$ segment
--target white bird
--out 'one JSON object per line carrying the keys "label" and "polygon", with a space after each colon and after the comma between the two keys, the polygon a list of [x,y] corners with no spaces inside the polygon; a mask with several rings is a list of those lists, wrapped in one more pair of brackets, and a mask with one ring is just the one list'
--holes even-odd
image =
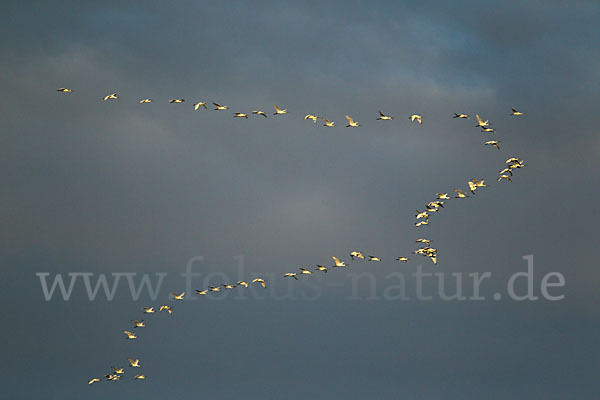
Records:
{"label": "white bird", "polygon": [[357,121],[356,123],[352,118],[347,115],[344,117],[347,119],[348,123],[349,124],[345,127],[356,127],[360,126]]}
{"label": "white bird", "polygon": [[108,381],[115,381],[120,380],[121,376],[117,374],[109,374],[111,375],[106,375],[103,377],[107,378]]}
{"label": "white bird", "polygon": [[185,100],[182,98],[178,99],[172,99],[168,102],[171,103],[183,103]]}
{"label": "white bird", "polygon": [[198,102],[193,105],[195,106],[193,106],[195,111],[196,111],[201,107],[202,107],[206,109],[207,109],[207,106],[205,102]]}
{"label": "white bird", "polygon": [[508,181],[512,182],[512,180],[510,176],[505,174],[501,175],[500,176],[497,180],[498,181],[502,181],[500,180],[504,179]]}
{"label": "white bird", "polygon": [[130,367],[136,367],[134,368],[140,367],[139,360],[140,359],[136,359],[134,360],[130,358],[128,358],[129,364],[130,362]]}
{"label": "white bird", "polygon": [[73,91],[72,89],[64,88],[61,88],[57,89],[57,91],[65,93],[72,93]]}
{"label": "white bird", "polygon": [[236,287],[235,285],[225,284],[221,285],[226,289],[232,289]]}
{"label": "white bird", "polygon": [[145,307],[143,308],[144,312],[145,313],[153,313],[155,312],[154,307]]}
{"label": "white bird", "polygon": [[137,336],[131,332],[129,331],[124,331],[124,334],[126,334],[128,339],[133,340],[133,339],[137,339],[139,337]]}
{"label": "white bird", "polygon": [[209,286],[209,290],[214,292],[218,292],[220,291],[220,287]]}
{"label": "white bird", "polygon": [[146,98],[141,100],[140,99],[139,104],[151,103],[153,101],[149,98]]}
{"label": "white bird", "polygon": [[416,120],[420,125],[422,122],[422,117],[420,115],[414,114],[409,117],[409,120],[410,118],[411,122],[414,122]]}
{"label": "white bird", "polygon": [[246,288],[248,288],[249,284],[245,281],[240,281],[236,284],[242,286],[244,286]]}
{"label": "white bird", "polygon": [[462,191],[463,190],[458,189],[454,189],[454,190],[457,194],[458,195],[454,197],[457,198],[465,198],[470,196],[464,194]]}
{"label": "white bird", "polygon": [[119,368],[111,367],[115,372],[117,374],[124,374],[125,372],[124,368]]}
{"label": "white bird", "polygon": [[116,93],[112,93],[112,94],[107,95],[103,98],[105,102],[106,101],[110,99],[118,99],[118,97]]}
{"label": "white bird", "polygon": [[291,277],[295,279],[296,280],[298,280],[297,275],[296,277],[297,273],[286,273],[282,276],[287,277]]}
{"label": "white bird", "polygon": [[100,382],[101,380],[98,378],[92,378],[92,379],[88,381],[88,385],[90,385],[96,382]]}
{"label": "white bird", "polygon": [[323,126],[330,127],[335,127],[335,122],[333,121],[330,122],[327,118],[322,117],[322,118],[324,121],[325,122]]}
{"label": "white bird", "polygon": [[478,114],[476,114],[476,118],[478,122],[479,123],[475,126],[478,127],[482,127],[482,128],[490,125],[489,121],[487,120],[484,121]]}
{"label": "white bird", "polygon": [[415,224],[416,227],[419,227],[423,225],[429,225],[429,224],[428,220],[424,220],[420,221],[416,223]]}
{"label": "white bird", "polygon": [[317,116],[311,114],[307,114],[304,118],[305,120],[309,119],[313,120],[313,123],[316,123],[318,118]]}
{"label": "white bird", "polygon": [[441,200],[446,199],[450,199],[450,198],[447,193],[436,193],[437,198]]}
{"label": "white bird", "polygon": [[185,292],[178,294],[172,292],[171,295],[173,296],[173,300],[183,300],[185,295]]}
{"label": "white bird", "polygon": [[161,311],[166,310],[171,316],[172,312],[173,312],[171,307],[167,305],[164,305],[160,307],[159,311]]}
{"label": "white bird", "polygon": [[280,115],[287,114],[287,109],[283,109],[283,110],[279,108],[275,103],[273,106],[275,110],[275,113],[272,115]]}
{"label": "white bird", "polygon": [[262,288],[266,288],[266,283],[264,279],[260,278],[256,278],[252,280],[252,283],[259,283],[264,287]]}
{"label": "white bird", "polygon": [[239,113],[239,112],[234,114],[234,118],[243,118],[248,119],[248,117],[246,113]]}
{"label": "white bird", "polygon": [[323,271],[321,272],[327,273],[328,270],[327,267],[325,267],[321,265],[316,265],[316,270]]}
{"label": "white bird", "polygon": [[252,114],[258,115],[262,115],[263,117],[267,118],[267,116],[265,112],[260,110],[256,110],[252,111]]}
{"label": "white bird", "polygon": [[525,113],[517,111],[515,108],[512,108],[512,113],[509,115],[516,116],[520,116],[525,115]]}
{"label": "white bird", "polygon": [[139,375],[136,375],[135,374],[134,379],[139,380],[147,379],[145,378],[147,377],[143,374],[137,374]]}
{"label": "white bird", "polygon": [[483,144],[485,145],[489,145],[493,146],[498,149],[500,149],[499,146],[500,141],[494,140],[490,140],[492,141],[487,141]]}
{"label": "white bird", "polygon": [[354,260],[354,257],[361,258],[359,259],[363,259],[365,258],[363,254],[361,252],[357,251],[353,251],[349,254],[352,260]]}
{"label": "white bird", "polygon": [[424,238],[420,238],[415,241],[417,242],[423,243],[427,246],[429,246],[431,241],[431,240]]}
{"label": "white bird", "polygon": [[230,108],[227,106],[223,106],[217,103],[213,103],[215,102],[211,103],[216,107],[214,110],[226,110]]}
{"label": "white bird", "polygon": [[395,259],[398,260],[396,261],[407,263],[407,261],[410,259],[406,257],[399,257]]}
{"label": "white bird", "polygon": [[392,116],[388,116],[384,114],[380,111],[378,111],[379,113],[379,118],[378,116],[377,120],[393,120],[393,118]]}
{"label": "white bird", "polygon": [[457,113],[456,112],[453,118],[463,118],[467,119],[470,118],[469,115],[465,114]]}
{"label": "white bird", "polygon": [[375,262],[381,261],[381,258],[374,256],[370,255],[369,258],[368,262],[369,261],[377,261]]}
{"label": "white bird", "polygon": [[204,290],[196,290],[196,293],[200,295],[206,295],[208,293],[208,289]]}
{"label": "white bird", "polygon": [[334,267],[346,267],[346,265],[344,261],[340,261],[337,257],[333,256],[332,259],[333,259],[335,264]]}
{"label": "white bird", "polygon": [[482,132],[489,132],[491,133],[495,132],[495,129],[490,127],[482,127],[481,133]]}
{"label": "white bird", "polygon": [[429,219],[428,218],[429,216],[427,212],[426,211],[422,211],[416,210],[416,219],[423,218]]}
{"label": "white bird", "polygon": [[144,320],[139,321],[135,320],[132,320],[130,321],[134,323],[134,328],[137,328],[146,327]]}
{"label": "white bird", "polygon": [[300,267],[299,269],[301,270],[301,274],[312,274],[312,271],[308,270],[304,268]]}

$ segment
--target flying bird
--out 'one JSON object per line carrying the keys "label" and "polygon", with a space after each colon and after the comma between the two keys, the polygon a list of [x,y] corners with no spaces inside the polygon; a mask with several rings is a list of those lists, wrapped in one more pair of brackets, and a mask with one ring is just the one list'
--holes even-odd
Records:
{"label": "flying bird", "polygon": [[297,275],[296,277],[297,273],[286,273],[282,276],[287,277],[291,277],[295,279],[296,280],[298,280]]}
{"label": "flying bird", "polygon": [[103,377],[107,378],[108,381],[115,381],[120,380],[121,376],[117,374],[108,374],[110,375],[106,375]]}
{"label": "flying bird", "polygon": [[500,175],[498,179],[497,180],[497,181],[501,181],[502,179],[506,180],[510,182],[512,182],[512,180],[510,176],[505,174],[501,175]]}
{"label": "flying bird", "polygon": [[318,118],[317,116],[311,114],[307,114],[304,118],[305,120],[309,119],[313,120],[313,123],[316,123]]}
{"label": "flying bird", "polygon": [[360,126],[357,121],[356,123],[352,118],[347,115],[344,117],[347,119],[348,123],[349,124],[345,127],[356,127]]}
{"label": "flying bird", "polygon": [[256,110],[252,111],[252,114],[258,115],[262,115],[263,117],[267,118],[267,114],[263,111],[259,110]]}
{"label": "flying bird", "polygon": [[184,298],[185,292],[178,294],[172,292],[171,295],[173,296],[173,300],[183,300]]}
{"label": "flying bird", "polygon": [[458,195],[454,197],[457,198],[464,198],[469,197],[468,195],[464,194],[462,190],[458,189],[454,189],[454,190],[457,194]]}
{"label": "flying bird", "polygon": [[145,313],[153,313],[155,312],[154,307],[145,307],[143,308],[144,312]]}
{"label": "flying bird", "polygon": [[259,283],[264,287],[262,288],[266,288],[266,283],[264,279],[260,278],[256,278],[252,280],[252,283]]}
{"label": "flying bird", "polygon": [[130,358],[128,358],[129,364],[130,362],[130,367],[134,367],[135,368],[140,367],[139,360],[140,359],[136,359],[134,360]]}
{"label": "flying bird", "polygon": [[101,380],[98,378],[92,378],[92,379],[88,381],[88,385],[90,385],[96,382],[100,382]]}
{"label": "flying bird", "polygon": [[134,379],[138,380],[142,380],[146,379],[146,375],[142,374],[139,374],[134,376]]}
{"label": "flying bird", "polygon": [[130,321],[134,323],[134,328],[139,328],[146,327],[144,320],[139,321],[135,320],[132,320]]}
{"label": "flying bird", "polygon": [[469,115],[465,114],[457,113],[453,113],[455,114],[453,118],[464,118],[466,119],[470,118]]}
{"label": "flying bird", "polygon": [[420,221],[416,223],[415,224],[416,227],[419,227],[423,225],[429,225],[429,224],[428,220],[424,220]]}
{"label": "flying bird", "polygon": [[119,368],[111,367],[115,372],[117,374],[124,374],[125,372],[124,368]]}
{"label": "flying bird", "polygon": [[379,113],[379,118],[378,116],[377,120],[393,120],[393,118],[392,116],[388,116],[384,114],[380,111],[378,111]]}
{"label": "flying bird", "polygon": [[416,210],[416,219],[423,218],[429,219],[428,218],[429,216],[427,212],[426,211],[422,211]]}
{"label": "flying bird", "polygon": [[160,307],[159,311],[161,311],[166,310],[171,316],[172,312],[173,312],[171,307],[167,305],[164,305]]}
{"label": "flying bird", "polygon": [[72,93],[73,91],[72,89],[64,88],[60,88],[56,90],[59,92],[68,93]]}
{"label": "flying bird", "polygon": [[208,293],[208,289],[204,290],[196,290],[196,293],[200,295],[206,295]]}
{"label": "flying bird", "polygon": [[283,109],[283,110],[279,108],[275,103],[273,106],[275,110],[275,113],[272,115],[280,115],[287,114],[287,109]]}
{"label": "flying bird", "polygon": [[409,120],[410,118],[411,122],[414,122],[416,120],[420,125],[422,122],[422,117],[420,115],[414,114],[409,117]]}
{"label": "flying bird", "polygon": [[517,111],[515,108],[512,108],[512,113],[509,115],[516,116],[520,116],[525,115],[525,113]]}
{"label": "flying bird", "polygon": [[215,102],[211,103],[216,107],[214,110],[226,110],[230,108],[227,106],[223,106],[217,103],[213,103]]}
{"label": "flying bird", "polygon": [[225,284],[221,285],[226,289],[232,289],[236,287],[235,285]]}
{"label": "flying bird", "polygon": [[305,274],[309,275],[312,274],[312,271],[308,270],[304,268],[300,267],[299,269],[301,270],[301,274]]}
{"label": "flying bird", "polygon": [[374,261],[378,262],[381,261],[381,258],[374,256],[370,255],[369,258],[368,262],[369,261]]}
{"label": "flying bird", "polygon": [[248,117],[246,113],[239,113],[239,112],[234,114],[234,118],[243,118],[248,119]]}
{"label": "flying bird", "polygon": [[153,101],[149,98],[145,98],[141,100],[140,99],[139,104],[151,103]]}
{"label": "flying bird", "polygon": [[124,334],[126,334],[128,339],[133,340],[133,339],[137,339],[139,337],[137,336],[131,332],[129,331],[124,331]]}
{"label": "flying bird", "polygon": [[171,103],[183,103],[185,100],[182,98],[178,99],[172,99],[168,102]]}
{"label": "flying bird", "polygon": [[323,121],[325,122],[323,126],[330,127],[335,127],[335,122],[333,121],[330,122],[327,118],[322,117]]}
{"label": "flying bird", "polygon": [[244,286],[246,288],[248,288],[249,284],[245,281],[240,281],[236,284],[242,286]]}
{"label": "flying bird", "polygon": [[333,256],[332,259],[333,259],[335,264],[334,267],[346,267],[346,265],[344,261],[340,261],[337,257]]}
{"label": "flying bird", "polygon": [[112,94],[107,95],[103,98],[105,102],[106,101],[112,99],[118,99],[118,97],[116,93],[112,93]]}
{"label": "flying bird", "polygon": [[396,261],[407,263],[407,261],[410,259],[406,257],[399,257],[395,259],[398,260]]}
{"label": "flying bird", "polygon": [[361,252],[357,251],[353,251],[349,254],[352,260],[354,260],[354,257],[361,258],[359,259],[363,259],[365,258],[363,254]]}
{"label": "flying bird", "polygon": [[491,133],[495,132],[495,129],[490,127],[482,127],[481,133],[482,132],[489,132]]}
{"label": "flying bird", "polygon": [[201,107],[202,107],[206,109],[207,109],[207,106],[205,102],[198,102],[193,105],[195,106],[193,106],[195,111],[196,111]]}
{"label": "flying bird", "polygon": [[447,193],[436,193],[437,198],[441,200],[444,199],[450,199],[450,198]]}
{"label": "flying bird", "polygon": [[220,291],[220,287],[209,286],[209,290],[214,292],[218,292]]}
{"label": "flying bird", "polygon": [[321,272],[327,273],[328,270],[327,267],[325,267],[321,265],[316,265],[316,270],[323,271]]}
{"label": "flying bird", "polygon": [[431,240],[424,238],[420,238],[415,241],[417,242],[423,243],[427,246],[429,246],[431,241]]}
{"label": "flying bird", "polygon": [[483,128],[490,125],[489,121],[487,120],[484,121],[478,114],[476,114],[476,118],[478,123],[476,126],[477,127],[481,127]]}
{"label": "flying bird", "polygon": [[483,144],[485,145],[489,145],[493,146],[499,150],[500,149],[499,145],[500,141],[494,140],[490,140],[492,141],[487,141]]}

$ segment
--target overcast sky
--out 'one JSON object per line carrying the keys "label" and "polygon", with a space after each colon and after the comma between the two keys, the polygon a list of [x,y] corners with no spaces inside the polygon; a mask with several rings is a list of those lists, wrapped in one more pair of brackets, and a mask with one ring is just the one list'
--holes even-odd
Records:
{"label": "overcast sky", "polygon": [[[0,26],[1,191],[0,306],[0,388],[11,399],[52,398],[75,399],[195,397],[298,399],[507,399],[592,399],[600,366],[597,244],[599,159],[600,5],[593,1],[495,2],[468,1],[372,2],[137,2],[61,2],[4,3]],[[238,256],[243,256],[242,277],[272,276],[273,288],[237,301],[233,293],[219,301],[203,299],[175,304],[173,316],[157,315],[136,341],[128,342],[122,333],[145,305],[167,303],[168,292],[185,290],[185,266],[195,255],[205,259],[195,264],[193,288],[201,288],[206,274],[219,272],[238,280]],[[417,301],[414,281],[407,281],[408,301],[370,300],[368,281],[362,279],[354,300],[350,273],[372,271],[379,298],[397,271],[410,278],[420,264],[426,272],[493,274],[481,289],[486,301]],[[38,273],[65,274],[69,272],[167,274],[155,302],[145,293],[134,302],[124,277],[112,302],[101,295],[91,303],[80,280],[69,301],[45,300]],[[441,192],[465,189],[470,178],[484,178],[489,185],[468,199],[451,199],[426,227],[414,228],[414,213]],[[334,255],[348,261],[351,249],[382,257],[383,263],[359,263],[299,282],[283,279],[282,273],[320,264],[330,265]],[[538,301],[513,301],[505,294],[509,276],[527,269],[526,255],[534,255],[534,286]],[[135,371],[128,368],[123,381],[86,385],[89,378],[110,373],[110,366],[125,366],[127,357],[141,358],[147,382],[131,382]],[[554,271],[563,274],[565,285],[550,292],[566,296],[561,301],[548,301],[539,294],[542,277]],[[494,180],[510,156],[522,158],[528,166],[516,171],[512,183]],[[411,253],[423,235],[440,251],[438,265]],[[474,120],[452,119],[455,112],[481,115],[497,128],[494,134],[481,133]],[[197,100],[229,105],[230,111],[192,110]],[[302,119],[308,112],[336,121],[334,129]],[[233,112],[267,111],[268,117],[233,118]],[[362,126],[346,130],[345,114],[349,114]],[[288,109],[288,115],[273,117],[273,103]],[[394,117],[394,121],[376,121],[378,109]],[[489,139],[501,140],[500,151],[482,144]],[[422,126],[408,121],[414,112],[423,116]],[[522,117],[510,117],[511,106],[527,113]],[[406,265],[392,261],[400,255],[412,258]],[[437,293],[437,281],[426,284],[429,293]],[[116,101],[101,101],[111,92],[119,93]],[[57,93],[59,86],[74,89],[72,94]],[[168,104],[171,98],[185,98],[184,104]],[[296,300],[280,298],[293,289]],[[498,302],[490,297],[496,291],[505,296]],[[301,299],[318,293],[316,302]]]}

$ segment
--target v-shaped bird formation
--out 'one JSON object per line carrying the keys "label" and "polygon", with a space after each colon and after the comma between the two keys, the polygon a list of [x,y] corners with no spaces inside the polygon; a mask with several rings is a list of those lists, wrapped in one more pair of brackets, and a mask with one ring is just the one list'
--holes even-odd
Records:
{"label": "v-shaped bird formation", "polygon": [[[472,178],[466,182],[468,189],[456,188],[451,191],[435,193],[435,198],[425,204],[424,208],[415,210],[415,228],[426,229],[430,224],[430,218],[446,207],[448,202],[454,199],[466,199],[474,196],[476,191],[489,186],[483,178]],[[350,261],[343,260],[335,256],[331,257],[332,262],[330,266],[318,264],[314,267],[300,267],[295,271],[282,273],[282,277],[296,280],[305,279],[316,273],[328,273],[330,268],[337,269],[348,267],[348,263],[363,262],[382,262],[381,258],[374,255],[367,255],[359,250],[353,250],[349,253]],[[251,285],[259,285],[265,290],[268,285],[263,277],[255,277],[248,281],[243,281],[223,283],[219,286],[209,286],[205,288],[195,289],[195,293],[203,296],[211,293],[242,288],[247,288]],[[88,381],[89,385],[103,381],[119,381],[124,377],[133,374],[128,374],[129,369],[140,368],[142,364],[139,358],[125,358],[128,362],[128,366],[111,367],[111,371],[101,378],[97,377],[92,378]],[[438,264],[438,250],[431,246],[433,240],[423,237],[419,237],[414,241],[420,246],[413,250],[412,254],[429,258],[433,264]],[[506,166],[499,171],[498,182],[505,180],[511,183],[515,170],[526,166],[523,160],[516,157],[511,157],[506,160]],[[148,325],[144,319],[131,319],[132,327],[123,331],[126,340],[139,340],[141,336],[137,333]],[[173,306],[168,304],[147,306],[142,308],[143,314],[173,314]],[[479,114],[475,114],[476,123],[475,127],[480,128],[483,133],[496,133],[489,119],[483,119]],[[324,127],[336,127],[335,121],[310,113],[304,116],[303,120],[309,120],[316,124],[317,120],[322,119]],[[289,111],[273,103],[274,117],[281,117],[287,115]],[[345,115],[347,122],[346,128],[357,128],[361,126],[352,116]],[[186,292],[171,292],[171,298],[173,302],[184,300]],[[501,140],[485,140],[484,145],[493,147],[500,151]],[[423,117],[419,114],[412,114],[408,118],[412,123],[423,124]],[[192,107],[195,112],[202,108],[207,110],[207,103],[203,101],[196,101]],[[394,117],[379,111],[377,121],[392,121]],[[115,101],[121,98],[115,93],[110,93],[101,98],[105,101]],[[226,111],[229,107],[216,102],[212,102],[215,111]],[[234,112],[233,117],[248,120],[249,112]],[[249,113],[264,118],[268,118],[267,112],[257,109]],[[512,107],[510,116],[520,117],[526,114]],[[400,255],[394,260],[403,263],[407,263],[411,259],[405,255]],[[455,113],[452,118],[461,119],[470,119],[469,114]],[[146,374],[135,374],[130,378],[137,381],[146,379]],[[180,104],[186,101],[182,98],[175,98],[167,101],[172,104]],[[58,92],[70,94],[75,93],[72,89],[61,87]],[[136,101],[140,104],[146,104],[154,102],[149,97]]]}

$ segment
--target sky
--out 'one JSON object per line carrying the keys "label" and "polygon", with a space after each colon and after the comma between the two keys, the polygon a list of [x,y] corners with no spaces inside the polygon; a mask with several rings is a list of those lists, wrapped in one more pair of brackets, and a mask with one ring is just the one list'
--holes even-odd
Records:
{"label": "sky", "polygon": [[[7,2],[0,17],[1,167],[0,314],[0,388],[11,399],[51,398],[78,399],[184,396],[220,396],[224,398],[312,399],[479,399],[592,399],[600,366],[597,246],[599,157],[600,5],[593,1],[553,1],[287,2],[33,2]],[[57,293],[46,301],[39,274],[47,273],[48,285],[59,274],[87,273],[94,285],[100,275],[122,274],[111,301],[101,291],[91,302],[80,275],[67,302]],[[470,274],[492,274],[480,287],[485,300],[443,301],[432,276],[422,287],[433,299],[418,300],[415,272],[444,273],[451,294],[458,273],[467,297],[474,295]],[[192,289],[261,276],[268,278],[269,288],[252,287],[181,302],[170,301],[168,293],[186,290],[186,264],[193,270]],[[470,178],[485,178],[487,186],[466,199],[451,199],[426,227],[414,227],[414,213],[441,192],[466,187]],[[514,301],[506,292],[512,275],[528,270],[528,255],[533,255],[531,283],[537,300]],[[127,357],[140,358],[147,381],[133,381],[134,369],[128,368],[121,382],[86,383],[128,363]],[[145,291],[133,300],[126,281],[146,275],[154,282],[164,276],[155,300]],[[292,280],[282,274],[332,263],[331,256],[343,258],[350,266]],[[423,235],[439,250],[438,265],[411,253]],[[513,155],[528,165],[516,171],[511,182],[496,182],[498,172]],[[562,300],[550,301],[540,292],[545,275],[562,275],[565,285],[548,289]],[[473,119],[452,119],[455,112],[482,116],[493,123],[495,134],[480,133]],[[382,262],[351,262],[348,253],[354,249],[383,258]],[[143,316],[142,306],[172,304],[174,313]],[[132,342],[122,332],[142,317],[149,323]],[[407,300],[389,298],[400,274],[406,279]],[[198,100],[229,105],[230,111],[192,110]],[[335,129],[303,120],[308,112],[336,121]],[[232,118],[234,112],[267,111],[268,117]],[[344,115],[350,115],[362,125],[347,130]],[[515,292],[525,293],[528,281],[518,277]],[[274,103],[289,111],[285,116],[272,116]],[[482,144],[489,139],[501,140],[500,151]],[[378,110],[395,117],[393,121],[376,121]],[[423,125],[409,122],[409,115],[422,114]],[[509,116],[512,107],[527,113],[521,117]],[[393,260],[400,255],[412,258],[405,264]],[[184,104],[168,104],[171,98],[185,98]],[[61,86],[73,89],[70,94],[56,92]],[[101,100],[116,91],[119,100]],[[137,104],[141,98],[153,98],[152,104]]]}

